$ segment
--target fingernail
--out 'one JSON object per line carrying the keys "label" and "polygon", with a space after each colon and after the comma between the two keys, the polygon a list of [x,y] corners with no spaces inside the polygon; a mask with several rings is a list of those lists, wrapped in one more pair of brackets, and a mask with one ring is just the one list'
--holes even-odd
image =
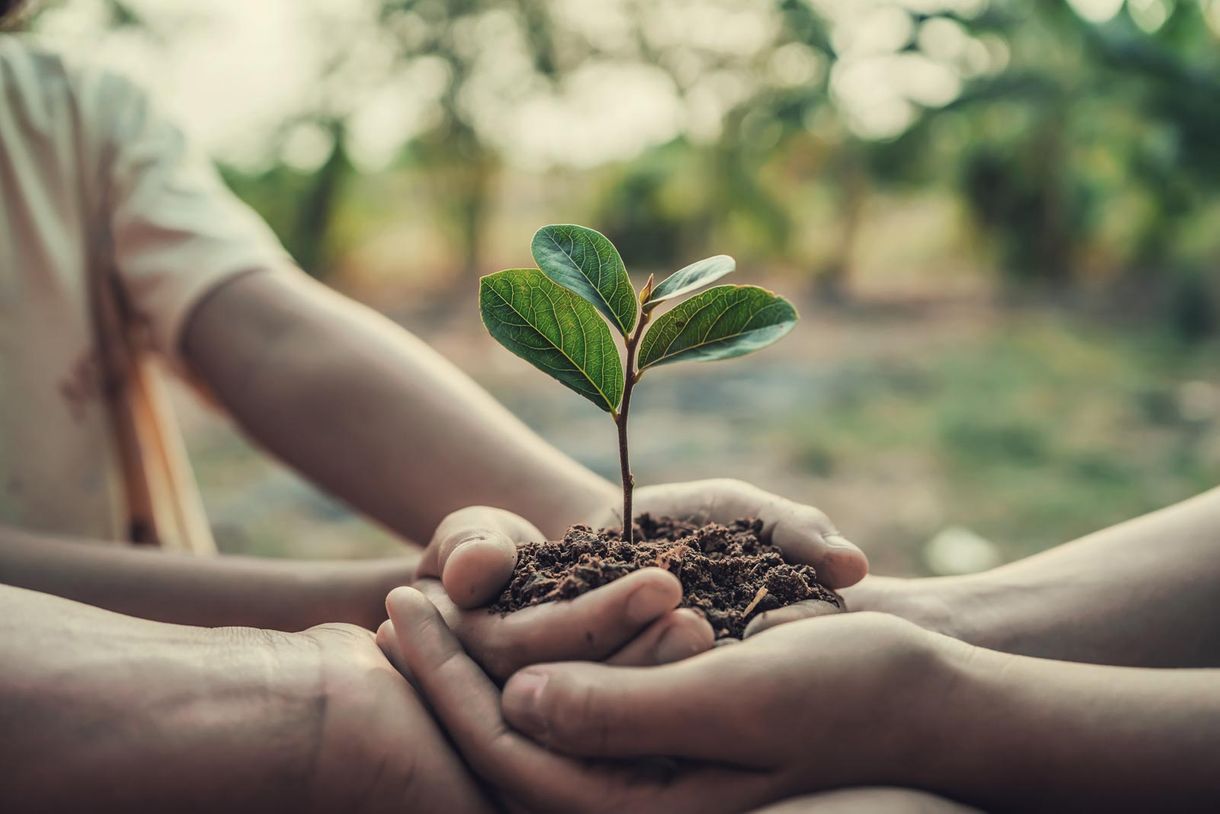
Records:
{"label": "fingernail", "polygon": [[542,713],[541,695],[549,680],[549,675],[541,672],[526,670],[514,674],[505,686],[502,698],[502,708],[506,718],[515,728],[530,735],[541,736],[548,730]]}
{"label": "fingernail", "polygon": [[663,586],[655,585],[646,585],[639,588],[629,597],[626,608],[627,617],[632,623],[641,625],[653,620],[661,613],[668,609],[667,602],[669,592]]}
{"label": "fingernail", "polygon": [[656,647],[655,652],[656,661],[660,664],[666,664],[679,661],[697,654],[702,650],[703,641],[695,632],[683,627],[672,627],[663,634]]}

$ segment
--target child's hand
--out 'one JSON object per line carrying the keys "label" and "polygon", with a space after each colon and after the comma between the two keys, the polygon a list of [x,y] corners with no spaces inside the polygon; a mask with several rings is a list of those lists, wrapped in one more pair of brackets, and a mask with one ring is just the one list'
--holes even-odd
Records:
{"label": "child's hand", "polygon": [[[432,601],[465,648],[494,677],[502,680],[523,666],[543,662],[574,660],[606,661],[622,665],[652,665],[676,661],[711,648],[714,638],[712,629],[702,616],[688,609],[677,610],[683,591],[677,578],[661,568],[642,569],[570,601],[545,603],[502,616],[482,607],[494,599],[507,583],[516,562],[516,544],[546,539],[532,524],[507,511],[485,507],[472,507],[450,514],[438,527],[420,562],[416,587]],[[378,642],[388,634],[384,625]]]}

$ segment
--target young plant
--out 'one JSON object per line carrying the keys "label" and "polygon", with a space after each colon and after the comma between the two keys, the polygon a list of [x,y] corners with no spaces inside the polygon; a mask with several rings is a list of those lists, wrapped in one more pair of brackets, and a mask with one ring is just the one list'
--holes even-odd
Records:
{"label": "young plant", "polygon": [[[734,271],[736,261],[722,254],[688,265],[656,285],[651,275],[637,295],[617,250],[605,235],[578,225],[548,225],[536,232],[531,251],[538,268],[506,269],[480,279],[480,307],[484,325],[499,343],[608,412],[617,426],[623,490],[623,532],[625,541],[633,542],[632,497],[634,482],[629,463],[628,418],[633,389],[647,370],[679,360],[712,360],[742,356],[771,344],[790,331],[799,317],[790,302],[757,286],[719,285],[688,299],[653,319],[654,310],[660,305],[691,293]],[[609,326],[622,336],[626,354],[622,358]]]}

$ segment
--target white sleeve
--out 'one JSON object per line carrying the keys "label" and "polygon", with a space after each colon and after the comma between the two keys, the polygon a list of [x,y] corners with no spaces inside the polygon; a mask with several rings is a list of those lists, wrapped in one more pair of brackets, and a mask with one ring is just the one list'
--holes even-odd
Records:
{"label": "white sleeve", "polygon": [[178,365],[181,335],[193,306],[220,282],[251,270],[288,268],[294,264],[268,226],[226,187],[208,157],[194,149],[181,129],[162,115],[142,90],[117,76],[106,75],[94,86],[108,120],[105,204],[114,261],[130,304],[149,328],[153,346]]}

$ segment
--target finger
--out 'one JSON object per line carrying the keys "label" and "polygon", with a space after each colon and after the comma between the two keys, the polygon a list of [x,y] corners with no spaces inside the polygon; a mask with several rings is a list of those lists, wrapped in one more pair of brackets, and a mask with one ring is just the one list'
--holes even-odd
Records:
{"label": "finger", "polygon": [[693,610],[684,608],[671,612],[656,621],[607,660],[608,664],[624,666],[655,666],[679,661],[710,649],[714,642],[714,633],[706,618]]}
{"label": "finger", "polygon": [[511,731],[502,717],[496,687],[466,654],[439,614],[422,593],[410,588],[397,588],[387,597],[387,608],[392,624],[386,634],[392,633],[404,666],[416,677],[416,682],[442,724],[477,773],[497,784],[511,784],[515,777],[537,776],[537,772],[556,768],[562,759],[550,755]]}
{"label": "finger", "polygon": [[516,544],[497,531],[475,532],[454,541],[448,555],[443,558],[441,582],[456,606],[464,608],[473,608],[488,604],[501,593],[510,580],[517,558]]}
{"label": "finger", "polygon": [[508,582],[516,563],[516,543],[544,539],[543,535],[531,524],[513,513],[498,509],[480,506],[467,508],[451,513],[438,526],[420,562],[417,574],[422,577],[438,577],[456,605],[466,608],[483,605],[495,598]]}
{"label": "finger", "polygon": [[410,588],[398,588],[387,598],[387,608],[392,624],[385,627],[386,635],[393,635],[405,665],[443,727],[476,773],[497,787],[502,795],[532,811],[628,811],[704,814],[745,810],[770,798],[773,780],[765,774],[736,772],[721,768],[695,769],[665,784],[633,776],[630,770],[589,767],[543,749],[511,729],[503,717],[496,688],[463,650],[435,609],[421,593]]}
{"label": "finger", "polygon": [[375,639],[376,643],[390,662],[401,672],[403,666],[400,652],[398,647],[392,622],[388,619],[381,624],[376,632]]}
{"label": "finger", "polygon": [[659,568],[645,568],[568,601],[547,602],[502,616],[478,611],[460,614],[454,621],[455,632],[492,676],[502,679],[523,666],[545,662],[576,660],[603,660],[627,644],[649,625],[677,607],[682,597],[681,583],[671,573]]}
{"label": "finger", "polygon": [[531,666],[511,676],[504,689],[501,703],[505,719],[514,727],[555,750],[584,757],[623,758],[649,756],[667,756],[755,766],[761,761],[756,749],[749,748],[760,723],[745,705],[724,704],[725,698],[734,698],[736,682],[723,669],[727,656],[752,649],[744,646],[714,650],[683,662],[659,667],[618,667],[584,662]]}
{"label": "finger", "polygon": [[781,549],[790,562],[814,565],[820,582],[832,588],[845,587],[859,581],[867,573],[868,562],[863,552],[839,533],[826,514],[815,508],[777,496],[746,482],[730,479],[710,479],[701,481],[662,485],[639,490],[636,504],[641,512],[682,517],[696,523],[713,522],[727,524],[741,518],[757,518],[763,521],[763,538]]}
{"label": "finger", "polygon": [[799,620],[841,613],[844,609],[824,600],[806,600],[760,614],[752,619],[747,625],[743,636],[747,638],[779,625]]}
{"label": "finger", "polygon": [[810,564],[816,569],[818,581],[830,588],[841,588],[860,582],[868,572],[868,560],[863,551],[840,534],[824,513],[810,506],[772,496],[771,500],[757,515],[764,523],[764,537],[781,550],[789,561]]}

